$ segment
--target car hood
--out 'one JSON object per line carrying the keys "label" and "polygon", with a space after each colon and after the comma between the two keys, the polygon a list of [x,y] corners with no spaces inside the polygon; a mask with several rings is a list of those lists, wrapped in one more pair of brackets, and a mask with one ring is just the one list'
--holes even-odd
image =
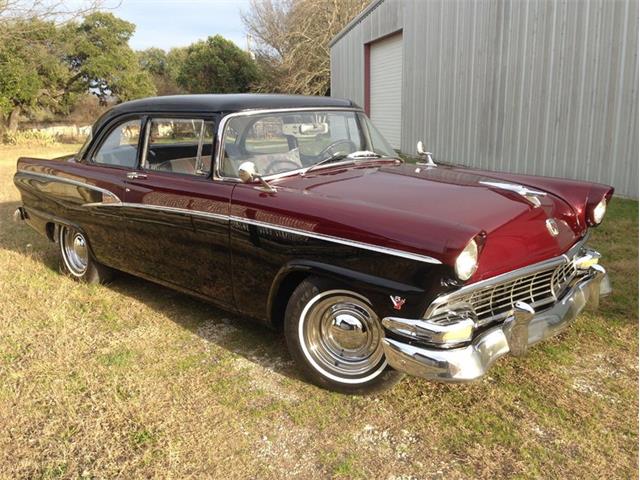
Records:
{"label": "car hood", "polygon": [[[482,243],[478,270],[470,282],[477,281],[562,254],[586,233],[587,227],[582,217],[588,200],[579,201],[579,193],[569,200],[561,198],[562,184],[537,185],[545,181],[539,177],[523,177],[440,166],[432,168],[406,164],[379,163],[318,170],[306,176],[285,177],[274,182],[279,188],[276,197],[297,217],[312,214],[314,231],[348,238],[429,256],[451,266],[459,253],[473,237]],[[536,206],[520,194],[504,187],[515,183],[537,189],[540,205]],[[552,218],[558,234],[552,234],[546,223]],[[590,187],[594,185],[574,182],[573,189]],[[595,193],[605,195],[609,187]]]}

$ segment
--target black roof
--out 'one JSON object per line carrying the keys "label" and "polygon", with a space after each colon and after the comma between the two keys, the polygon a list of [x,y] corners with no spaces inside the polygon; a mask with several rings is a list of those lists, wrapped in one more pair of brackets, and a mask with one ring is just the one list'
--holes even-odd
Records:
{"label": "black roof", "polygon": [[325,108],[329,107],[348,108],[358,108],[360,107],[350,100],[329,97],[275,94],[190,94],[188,95],[179,95],[152,97],[126,102],[115,106],[103,115],[94,125],[94,132],[111,119],[117,116],[128,114],[150,112],[223,112],[227,113],[245,110],[260,109],[293,108]]}

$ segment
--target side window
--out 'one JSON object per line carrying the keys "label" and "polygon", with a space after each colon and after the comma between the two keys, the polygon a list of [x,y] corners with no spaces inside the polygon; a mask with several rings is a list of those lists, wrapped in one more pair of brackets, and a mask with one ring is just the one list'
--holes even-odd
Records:
{"label": "side window", "polygon": [[184,119],[156,118],[149,122],[147,128],[148,136],[145,143],[145,150],[143,158],[143,168],[150,170],[196,175],[208,175],[211,169],[211,164],[213,144],[213,122],[200,119]]}
{"label": "side window", "polygon": [[141,123],[141,119],[137,119],[127,121],[115,127],[103,142],[93,156],[92,161],[99,164],[112,165],[133,168],[136,166],[137,159],[138,143],[140,135]]}

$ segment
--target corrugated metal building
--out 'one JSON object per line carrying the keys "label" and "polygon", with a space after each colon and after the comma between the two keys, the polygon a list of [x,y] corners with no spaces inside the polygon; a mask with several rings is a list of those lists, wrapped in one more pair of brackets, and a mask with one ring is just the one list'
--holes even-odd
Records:
{"label": "corrugated metal building", "polygon": [[638,0],[375,0],[331,42],[331,95],[350,98],[362,105],[395,147],[413,154],[417,140],[423,140],[427,149],[434,152],[436,160],[489,169],[589,180],[614,185],[618,194],[638,199]]}

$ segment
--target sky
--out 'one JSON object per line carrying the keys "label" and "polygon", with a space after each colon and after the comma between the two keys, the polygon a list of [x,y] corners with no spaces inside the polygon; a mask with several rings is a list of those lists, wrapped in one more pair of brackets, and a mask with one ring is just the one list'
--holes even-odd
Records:
{"label": "sky", "polygon": [[234,42],[242,49],[246,49],[245,29],[239,12],[248,10],[250,0],[119,0],[108,0],[104,7],[116,7],[108,10],[115,15],[136,24],[136,31],[130,42],[130,46],[135,50],[157,47],[167,50],[173,47],[186,46],[200,39],[219,34]]}

